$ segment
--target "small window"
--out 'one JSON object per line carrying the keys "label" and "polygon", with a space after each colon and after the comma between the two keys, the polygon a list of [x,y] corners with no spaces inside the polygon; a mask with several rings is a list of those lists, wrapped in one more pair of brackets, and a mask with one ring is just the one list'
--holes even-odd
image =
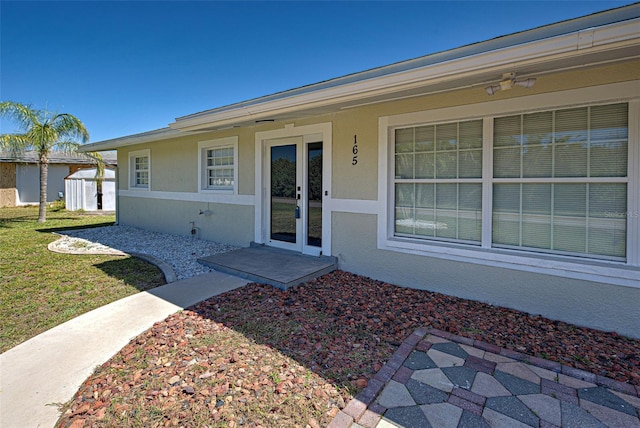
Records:
{"label": "small window", "polygon": [[200,172],[199,187],[201,191],[223,192],[231,192],[235,193],[237,181],[237,137],[232,137],[215,140],[199,142]]}
{"label": "small window", "polygon": [[130,188],[137,189],[149,189],[150,185],[150,151],[148,150],[132,152],[129,155],[129,164]]}

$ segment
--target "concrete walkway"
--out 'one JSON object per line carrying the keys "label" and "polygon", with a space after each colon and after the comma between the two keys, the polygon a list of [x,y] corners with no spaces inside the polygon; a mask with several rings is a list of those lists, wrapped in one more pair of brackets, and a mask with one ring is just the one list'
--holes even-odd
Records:
{"label": "concrete walkway", "polygon": [[551,361],[529,356],[482,342],[433,329],[421,328],[407,338],[387,363],[368,384],[332,421],[328,428],[381,428],[404,427],[436,428],[499,427],[510,428],[595,427],[640,428],[640,387],[583,371]]}
{"label": "concrete walkway", "polygon": [[92,374],[96,367],[104,363],[123,348],[130,340],[173,313],[213,296],[245,285],[249,281],[217,272],[207,274],[175,282],[130,296],[82,315],[47,331],[19,345],[0,355],[0,428],[53,427],[59,416],[57,404],[63,404],[70,400],[85,380]]}

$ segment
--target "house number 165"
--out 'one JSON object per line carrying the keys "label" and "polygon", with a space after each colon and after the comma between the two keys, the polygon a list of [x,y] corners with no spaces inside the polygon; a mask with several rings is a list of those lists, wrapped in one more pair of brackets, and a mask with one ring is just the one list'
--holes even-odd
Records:
{"label": "house number 165", "polygon": [[358,163],[358,159],[357,154],[358,154],[357,137],[358,136],[354,135],[354,141],[352,151],[353,155],[354,155],[352,159],[352,165],[356,165]]}

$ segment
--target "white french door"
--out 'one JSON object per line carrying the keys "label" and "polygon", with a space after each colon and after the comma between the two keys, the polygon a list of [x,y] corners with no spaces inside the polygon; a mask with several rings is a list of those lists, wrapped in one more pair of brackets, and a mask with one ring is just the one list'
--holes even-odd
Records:
{"label": "white french door", "polygon": [[267,235],[266,240],[267,245],[313,255],[320,255],[322,247],[322,206],[323,192],[322,165],[323,143],[319,139],[299,136],[266,141],[264,178],[267,191],[265,202],[265,215]]}

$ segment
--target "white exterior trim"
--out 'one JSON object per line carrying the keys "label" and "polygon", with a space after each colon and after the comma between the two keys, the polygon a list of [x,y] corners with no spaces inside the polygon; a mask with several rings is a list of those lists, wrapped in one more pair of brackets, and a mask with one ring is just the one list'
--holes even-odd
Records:
{"label": "white exterior trim", "polygon": [[[380,203],[380,214],[378,218],[377,245],[379,249],[525,271],[640,288],[640,270],[638,240],[640,225],[640,178],[640,151],[639,130],[640,104],[639,81],[626,82],[490,102],[479,104],[388,116],[379,118],[379,158],[378,199]],[[393,207],[389,205],[388,196],[392,193],[393,179],[388,163],[391,158],[390,135],[393,127],[462,120],[481,117],[485,118],[485,128],[494,116],[521,113],[534,110],[564,108],[572,106],[609,102],[629,102],[629,175],[627,224],[628,228],[627,263],[559,256],[518,250],[512,251],[501,249],[474,247],[460,244],[419,241],[393,236]],[[489,160],[482,164],[486,171],[492,171],[491,165]],[[490,201],[483,201],[483,209],[490,207]],[[485,159],[493,157],[488,152],[484,154]],[[483,239],[488,232],[483,227]]]}
{"label": "white exterior trim", "polygon": [[[640,234],[640,100],[637,99],[629,102],[629,122],[628,126],[629,140],[628,175],[630,186],[628,193],[627,218],[627,242],[632,242],[632,239],[639,240]],[[634,246],[627,246],[627,259],[629,264],[633,266],[640,266],[640,243]]]}
{"label": "white exterior trim", "polygon": [[[238,136],[231,136],[233,137],[228,137],[203,141],[198,142],[198,193],[204,193],[229,194],[237,194],[238,184]],[[203,154],[204,149],[224,147],[225,146],[229,146],[233,147],[234,155],[234,163],[233,167],[234,171],[234,184],[232,190],[214,189],[208,189],[204,184],[204,166],[205,158]]]}
{"label": "white exterior trim", "polygon": [[292,123],[280,129],[255,133],[255,225],[254,242],[259,243],[266,243],[267,226],[264,221],[265,217],[265,203],[268,193],[264,181],[264,164],[266,156],[265,143],[269,140],[293,137],[303,137],[309,135],[322,134],[323,150],[323,192],[326,196],[323,201],[322,218],[322,245],[321,250],[323,255],[331,255],[331,213],[332,209],[331,188],[332,170],[331,166],[332,152],[332,122],[327,122],[316,124],[295,127]]}
{"label": "white exterior trim", "polygon": [[[128,190],[138,192],[146,192],[151,191],[152,168],[151,161],[150,149],[143,149],[145,150],[140,150],[129,152],[128,157]],[[132,160],[137,157],[148,157],[148,185],[145,187],[139,187],[134,185],[135,179],[135,168],[132,164]]]}
{"label": "white exterior trim", "polygon": [[254,195],[239,195],[212,193],[171,192],[163,191],[155,191],[141,192],[134,190],[119,190],[119,196],[126,197],[131,197],[147,199],[157,199],[194,202],[219,203],[223,204],[238,205],[253,206],[255,202]]}
{"label": "white exterior trim", "polygon": [[341,199],[331,199],[332,212],[358,213],[361,214],[373,214],[377,215],[383,208],[380,203],[376,200]]}
{"label": "white exterior trim", "polygon": [[297,94],[285,94],[272,100],[267,100],[227,107],[180,118],[170,124],[170,128],[187,131],[196,130],[214,125],[219,126],[231,125],[238,120],[257,120],[264,117],[288,113],[302,109],[326,106],[341,102],[356,102],[365,98],[391,94],[398,91],[455,81],[461,78],[468,78],[475,75],[500,74],[507,65],[511,70],[552,60],[569,59],[619,48],[640,46],[640,18],[628,20],[567,34],[519,44],[407,70],[341,84],[336,82],[335,86],[314,88],[315,84]]}

